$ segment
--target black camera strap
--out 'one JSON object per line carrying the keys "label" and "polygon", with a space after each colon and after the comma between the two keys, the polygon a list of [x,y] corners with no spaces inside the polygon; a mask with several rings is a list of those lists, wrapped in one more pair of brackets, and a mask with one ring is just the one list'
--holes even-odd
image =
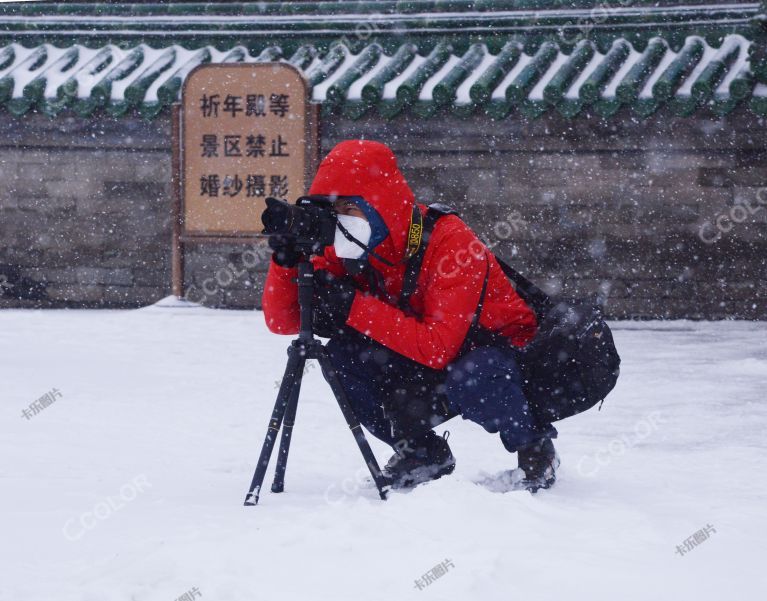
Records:
{"label": "black camera strap", "polygon": [[[435,203],[429,206],[423,222],[423,229],[422,240],[417,252],[409,259],[403,279],[403,285],[398,304],[399,308],[404,312],[410,315],[417,315],[410,305],[410,299],[417,286],[417,282],[430,237],[438,220],[447,215],[458,215],[457,211],[443,204]],[[477,305],[473,312],[472,318],[463,343],[458,353],[461,356],[476,346],[478,341],[484,341],[488,344],[493,343],[497,340],[497,335],[484,329],[479,323],[488,287],[491,263],[489,254],[485,250],[485,271]],[[445,405],[445,414],[442,418],[447,419],[453,415]]]}
{"label": "black camera strap", "polygon": [[[418,278],[431,234],[438,220],[442,217],[448,215],[458,215],[457,211],[438,202],[428,206],[428,209],[422,223],[420,242],[415,252],[409,257],[403,279],[403,284],[398,303],[400,309],[408,313],[413,313],[409,301],[416,288]],[[420,213],[416,205],[414,209]]]}
{"label": "black camera strap", "polygon": [[415,202],[413,205],[411,220],[409,228],[407,243],[407,252],[405,258],[406,262],[417,253],[421,247],[423,240],[423,235],[424,221],[423,216],[417,204]]}
{"label": "black camera strap", "polygon": [[553,304],[551,298],[538,287],[514,269],[503,260],[496,256],[496,259],[507,277],[513,282],[516,291],[529,306],[533,309],[539,321],[546,315]]}
{"label": "black camera strap", "polygon": [[[447,215],[458,215],[457,211],[441,203],[432,203],[428,208],[423,224],[421,242],[416,252],[409,259],[403,278],[403,284],[398,303],[400,309],[407,313],[414,314],[410,303],[410,299],[416,288],[423,261],[430,237],[438,220]],[[473,317],[471,327],[475,328],[478,323],[486,292],[489,276],[489,260],[486,254],[487,266],[478,304]]]}
{"label": "black camera strap", "polygon": [[[408,249],[402,262],[409,261],[420,249],[422,245],[424,222],[418,206],[414,203],[407,241]],[[342,225],[340,221],[336,221],[336,226],[343,236],[364,250],[369,255],[391,267],[397,265],[382,257],[366,245],[356,238]]]}

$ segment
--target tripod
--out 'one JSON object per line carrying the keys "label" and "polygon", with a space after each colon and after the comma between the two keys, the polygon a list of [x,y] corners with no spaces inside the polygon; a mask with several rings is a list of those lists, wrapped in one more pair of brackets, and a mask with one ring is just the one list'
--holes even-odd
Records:
{"label": "tripod", "polygon": [[288,361],[255,471],[244,505],[252,506],[257,504],[266,472],[280,428],[282,432],[279,451],[271,491],[275,493],[283,492],[285,472],[304,368],[307,359],[317,359],[324,375],[352,432],[378,490],[381,499],[385,501],[389,483],[381,471],[327,354],[324,345],[314,337],[312,321],[312,307],[314,279],[314,267],[308,259],[298,262],[298,296],[300,312],[300,328],[299,335],[288,348]]}

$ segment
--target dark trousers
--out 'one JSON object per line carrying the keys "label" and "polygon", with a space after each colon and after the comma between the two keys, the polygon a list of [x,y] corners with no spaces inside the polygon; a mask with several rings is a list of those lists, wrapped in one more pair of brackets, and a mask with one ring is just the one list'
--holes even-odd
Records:
{"label": "dark trousers", "polygon": [[513,452],[544,437],[556,438],[557,431],[551,424],[538,422],[529,407],[522,389],[522,377],[518,362],[519,355],[516,349],[485,346],[466,352],[444,370],[434,370],[413,361],[355,332],[348,331],[332,339],[327,344],[328,354],[360,422],[376,437],[393,446],[403,440],[415,440],[428,435],[433,427],[457,414],[480,425],[489,433],[498,433],[505,448]]}

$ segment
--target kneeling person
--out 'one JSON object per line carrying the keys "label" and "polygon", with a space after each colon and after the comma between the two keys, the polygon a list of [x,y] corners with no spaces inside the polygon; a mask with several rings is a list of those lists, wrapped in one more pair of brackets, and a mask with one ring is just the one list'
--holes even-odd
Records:
{"label": "kneeling person", "polygon": [[[375,436],[391,445],[397,451],[384,470],[395,487],[407,487],[451,473],[456,463],[446,441],[432,430],[436,425],[457,414],[498,435],[508,452],[517,452],[519,466],[524,472],[523,486],[532,491],[552,485],[558,460],[551,440],[557,433],[553,426],[536,418],[525,398],[519,351],[536,334],[536,314],[515,291],[492,254],[456,215],[447,214],[438,218],[429,236],[420,241],[413,233],[429,214],[427,207],[417,203],[389,148],[377,142],[353,140],[339,143],[322,162],[308,194],[334,197],[339,224],[334,245],[312,260],[316,271],[314,323],[317,334],[330,338],[327,351],[360,422]],[[300,329],[295,266],[300,256],[287,237],[272,237],[269,242],[275,252],[267,276],[262,304],[268,327],[274,333],[295,334]],[[414,283],[408,282],[407,263],[423,244],[422,261]]]}

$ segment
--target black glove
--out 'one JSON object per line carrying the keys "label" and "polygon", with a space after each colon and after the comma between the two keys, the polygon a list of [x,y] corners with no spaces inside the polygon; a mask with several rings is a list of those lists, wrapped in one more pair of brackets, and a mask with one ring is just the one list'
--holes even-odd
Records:
{"label": "black glove", "polygon": [[273,251],[273,258],[275,262],[282,267],[291,268],[295,266],[302,257],[302,254],[296,249],[294,237],[281,234],[271,234],[268,239],[268,245]]}
{"label": "black glove", "polygon": [[325,270],[321,270],[314,273],[315,282],[313,304],[313,327],[316,334],[322,337],[330,337],[338,333],[345,327],[357,290],[348,278],[337,278]]}

